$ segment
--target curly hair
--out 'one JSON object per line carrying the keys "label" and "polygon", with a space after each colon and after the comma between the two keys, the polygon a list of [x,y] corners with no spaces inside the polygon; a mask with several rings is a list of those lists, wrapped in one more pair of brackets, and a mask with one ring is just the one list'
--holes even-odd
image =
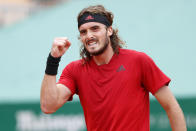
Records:
{"label": "curly hair", "polygon": [[[106,17],[110,23],[111,26],[113,24],[113,20],[114,16],[113,13],[105,9],[104,6],[100,5],[96,5],[94,6],[90,6],[86,8],[85,8],[78,14],[77,21],[79,22],[80,17],[85,13],[100,14],[106,16]],[[113,33],[110,37],[111,45],[113,49],[114,53],[119,53],[119,50],[118,49],[123,47],[124,45],[125,47],[125,42],[121,40],[119,36],[118,35],[118,29],[113,29]],[[80,56],[81,56],[83,60],[88,61],[90,60],[91,56],[89,52],[84,48],[84,45],[81,45],[80,50]]]}

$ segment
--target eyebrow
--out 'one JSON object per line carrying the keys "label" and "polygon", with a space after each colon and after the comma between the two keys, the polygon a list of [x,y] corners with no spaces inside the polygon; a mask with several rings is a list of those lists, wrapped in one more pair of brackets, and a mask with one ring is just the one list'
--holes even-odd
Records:
{"label": "eyebrow", "polygon": [[97,25],[93,25],[95,26],[90,27],[90,29],[95,28],[99,28],[101,27]]}
{"label": "eyebrow", "polygon": [[[98,25],[94,25],[92,26],[88,29],[96,28],[100,28],[100,26]],[[86,30],[87,29],[82,29],[80,30],[79,28],[79,32]]]}
{"label": "eyebrow", "polygon": [[85,30],[87,29],[82,29],[78,31],[81,33],[87,31]]}

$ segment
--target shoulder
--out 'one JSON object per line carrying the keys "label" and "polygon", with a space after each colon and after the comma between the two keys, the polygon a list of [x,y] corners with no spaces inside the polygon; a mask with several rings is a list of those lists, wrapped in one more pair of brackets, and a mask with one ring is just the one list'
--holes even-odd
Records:
{"label": "shoulder", "polygon": [[62,73],[64,74],[68,74],[74,76],[74,74],[78,74],[78,70],[79,72],[81,70],[82,60],[76,60],[71,62],[65,66]]}
{"label": "shoulder", "polygon": [[144,59],[150,57],[145,53],[143,52],[130,49],[120,49],[119,52],[120,55],[134,58],[139,59]]}
{"label": "shoulder", "polygon": [[121,59],[121,60],[129,62],[138,64],[139,65],[145,65],[149,63],[153,63],[154,62],[150,56],[143,52],[130,49],[120,49],[119,54],[119,59]]}
{"label": "shoulder", "polygon": [[81,59],[77,60],[76,60],[69,63],[66,67],[78,68],[82,66],[83,64],[83,60]]}

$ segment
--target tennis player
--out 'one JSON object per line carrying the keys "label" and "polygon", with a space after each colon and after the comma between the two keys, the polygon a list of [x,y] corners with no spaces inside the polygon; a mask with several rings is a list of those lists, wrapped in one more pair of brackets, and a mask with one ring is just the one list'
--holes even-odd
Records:
{"label": "tennis player", "polygon": [[55,38],[47,60],[47,64],[41,90],[41,108],[44,113],[52,113],[58,110],[62,105],[71,100],[74,94],[78,95],[83,108],[87,129],[89,131],[150,131],[149,112],[149,93],[153,94],[158,101],[167,113],[170,123],[172,131],[186,131],[186,125],[183,113],[176,99],[168,87],[170,80],[156,65],[150,57],[144,53],[128,49],[123,49],[124,42],[118,37],[117,30],[112,28],[113,18],[113,14],[100,5],[86,7],[78,14],[78,28],[80,35],[80,41],[82,42],[81,53],[81,59],[70,63],[65,67],[57,83],[56,82],[57,69],[62,55],[67,51],[71,44],[69,40],[65,37],[61,37]]}

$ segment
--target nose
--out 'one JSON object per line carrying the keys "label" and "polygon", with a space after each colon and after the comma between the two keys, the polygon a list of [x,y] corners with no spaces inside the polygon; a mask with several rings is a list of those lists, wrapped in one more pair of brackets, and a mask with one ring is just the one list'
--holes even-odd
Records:
{"label": "nose", "polygon": [[86,35],[86,39],[88,39],[88,40],[93,38],[93,33],[91,31],[87,31]]}
{"label": "nose", "polygon": [[88,31],[87,30],[85,37],[84,41],[85,39],[85,43],[89,43],[88,42],[95,39],[93,33],[94,32]]}

